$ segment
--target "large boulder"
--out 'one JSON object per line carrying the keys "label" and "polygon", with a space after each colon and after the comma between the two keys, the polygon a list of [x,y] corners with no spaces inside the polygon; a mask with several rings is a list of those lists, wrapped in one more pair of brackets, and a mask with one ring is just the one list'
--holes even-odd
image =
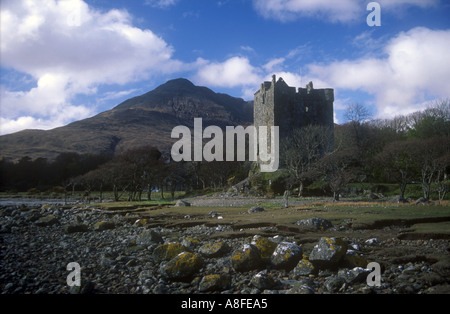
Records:
{"label": "large boulder", "polygon": [[191,250],[193,250],[201,245],[200,241],[198,239],[191,237],[186,237],[182,239],[181,244],[186,247],[190,249]]}
{"label": "large boulder", "polygon": [[38,219],[35,223],[37,226],[41,226],[41,227],[54,225],[59,223],[58,219],[53,215],[48,215],[43,217],[42,217]]}
{"label": "large boulder", "polygon": [[329,220],[322,218],[316,217],[312,217],[314,218],[311,218],[300,220],[296,222],[296,225],[314,227],[315,229],[322,230],[326,230],[333,227],[333,225]]}
{"label": "large boulder", "polygon": [[355,267],[352,269],[340,269],[338,272],[338,276],[342,277],[349,284],[363,283],[366,282],[367,278],[371,271],[367,269],[362,267]]}
{"label": "large boulder", "polygon": [[196,273],[200,270],[203,265],[203,259],[196,254],[189,252],[181,252],[175,257],[169,261],[161,264],[160,268],[160,272],[162,276],[169,280],[179,281],[190,280],[193,276]]}
{"label": "large boulder", "polygon": [[265,237],[259,236],[260,235],[255,235],[252,240],[252,244],[256,246],[259,250],[260,252],[261,258],[266,259],[270,259],[274,251],[277,246],[277,243]]}
{"label": "large boulder", "polygon": [[226,254],[229,250],[230,249],[227,243],[223,242],[217,242],[213,244],[206,244],[202,246],[198,249],[198,252],[203,256],[210,258],[220,257]]}
{"label": "large boulder", "polygon": [[393,203],[409,203],[409,201],[408,200],[404,198],[399,195],[394,197],[388,202]]}
{"label": "large boulder", "polygon": [[271,289],[275,287],[275,286],[279,284],[279,282],[273,278],[270,274],[268,274],[267,270],[264,270],[259,272],[254,276],[253,276],[250,283],[255,287],[260,290],[262,291],[267,289]]}
{"label": "large boulder", "polygon": [[179,243],[174,242],[172,243],[167,243],[160,245],[154,249],[153,254],[153,258],[155,262],[159,262],[166,261],[170,260],[175,257],[179,254],[183,252],[187,252],[190,250],[187,248]]}
{"label": "large boulder", "polygon": [[365,268],[370,262],[370,261],[351,250],[348,250],[344,258],[344,262],[345,266],[350,268],[359,267]]}
{"label": "large boulder", "polygon": [[192,205],[188,202],[184,200],[178,200],[175,205],[177,207],[187,207]]}
{"label": "large boulder", "polygon": [[293,242],[280,242],[277,246],[272,254],[271,258],[271,262],[274,267],[281,269],[290,270],[295,267],[301,258],[303,254],[301,246],[300,246]]}
{"label": "large boulder", "polygon": [[337,268],[345,255],[347,250],[347,244],[343,240],[338,238],[334,238],[322,237],[319,241],[314,247],[309,257],[309,261],[313,263],[313,265],[320,269],[327,268]]}
{"label": "large boulder", "polygon": [[252,270],[256,269],[260,267],[262,263],[261,255],[258,249],[255,245],[250,244],[246,244],[242,249],[235,252],[232,256],[231,260],[232,266],[236,271],[243,272]]}
{"label": "large boulder", "polygon": [[324,284],[326,288],[330,293],[334,293],[340,291],[344,286],[346,282],[345,279],[339,276],[330,276],[326,278]]}
{"label": "large boulder", "polygon": [[262,212],[266,210],[265,209],[261,207],[257,206],[253,206],[255,207],[251,207],[248,211],[249,214],[254,213]]}
{"label": "large boulder", "polygon": [[229,288],[231,283],[231,276],[228,274],[214,274],[210,275],[207,275],[203,277],[199,284],[199,291],[202,292],[220,291],[225,290]]}
{"label": "large boulder", "polygon": [[317,270],[311,262],[304,256],[303,257],[298,263],[295,267],[293,271],[294,275],[299,276],[306,276],[313,275],[317,273]]}
{"label": "large boulder", "polygon": [[116,228],[115,227],[115,223],[112,221],[99,221],[101,222],[97,222],[94,226],[94,230],[97,231],[102,231],[112,229]]}

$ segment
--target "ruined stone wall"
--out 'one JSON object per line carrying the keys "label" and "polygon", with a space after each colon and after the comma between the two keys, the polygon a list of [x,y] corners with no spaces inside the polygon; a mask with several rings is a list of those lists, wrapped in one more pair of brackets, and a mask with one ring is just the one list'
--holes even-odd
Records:
{"label": "ruined stone wall", "polygon": [[334,96],[334,89],[314,89],[311,81],[305,88],[300,88],[296,91],[295,87],[291,87],[286,84],[282,78],[276,79],[275,74],[270,82],[265,82],[261,84],[260,90],[255,93],[254,110],[254,124],[256,127],[261,126],[269,126],[278,125],[280,129],[280,139],[290,136],[293,129],[300,128],[307,125],[323,125],[333,128],[334,124],[333,110]]}

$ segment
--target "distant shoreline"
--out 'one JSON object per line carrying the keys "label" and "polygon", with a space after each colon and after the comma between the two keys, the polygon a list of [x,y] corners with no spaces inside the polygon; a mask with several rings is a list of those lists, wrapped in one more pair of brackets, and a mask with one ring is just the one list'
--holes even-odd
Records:
{"label": "distant shoreline", "polygon": [[64,199],[46,198],[0,198],[0,206],[18,206],[22,205],[29,206],[41,206],[45,204],[61,205],[74,204],[78,202],[79,202],[79,200],[67,199],[65,203]]}

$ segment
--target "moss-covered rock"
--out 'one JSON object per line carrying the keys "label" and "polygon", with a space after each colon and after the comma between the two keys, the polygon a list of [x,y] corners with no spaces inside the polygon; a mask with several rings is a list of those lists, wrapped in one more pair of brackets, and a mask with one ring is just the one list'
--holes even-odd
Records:
{"label": "moss-covered rock", "polygon": [[175,257],[182,252],[189,252],[190,250],[181,244],[176,242],[172,242],[174,243],[167,243],[160,245],[154,249],[153,254],[153,258],[155,262],[159,262],[166,261],[170,260]]}
{"label": "moss-covered rock", "polygon": [[317,270],[311,262],[309,261],[307,256],[303,255],[303,257],[298,263],[295,267],[293,271],[294,275],[299,276],[306,276],[313,275],[317,273]]}
{"label": "moss-covered rock", "polygon": [[313,263],[315,267],[322,268],[337,268],[345,255],[347,250],[347,245],[342,239],[338,238],[334,238],[322,237],[319,241],[314,247],[309,257],[309,261]]}
{"label": "moss-covered rock", "polygon": [[370,261],[363,257],[357,254],[349,254],[347,253],[344,258],[344,262],[346,267],[350,268],[359,267],[366,268]]}
{"label": "moss-covered rock", "polygon": [[191,237],[185,237],[181,242],[181,244],[190,249],[191,250],[192,250],[197,247],[201,245],[200,241],[198,239]]}
{"label": "moss-covered rock", "polygon": [[259,272],[254,276],[252,277],[251,282],[252,285],[262,291],[267,289],[271,289],[275,287],[275,286],[279,284],[279,282],[272,277],[267,271],[268,270],[264,270]]}
{"label": "moss-covered rock", "polygon": [[261,258],[269,260],[278,244],[265,237],[264,237],[257,235],[253,237],[252,244],[256,246],[258,248],[260,252]]}
{"label": "moss-covered rock", "polygon": [[296,222],[296,225],[313,227],[314,228],[318,230],[326,230],[333,227],[333,225],[329,220],[322,218],[318,217],[315,217],[311,218],[300,220]]}
{"label": "moss-covered rock", "polygon": [[41,227],[54,225],[59,223],[58,219],[53,215],[48,215],[43,217],[42,217],[38,219],[35,223],[36,225],[41,226]]}
{"label": "moss-covered rock", "polygon": [[161,274],[168,280],[183,281],[188,280],[192,278],[194,274],[200,270],[203,264],[203,259],[199,255],[189,252],[181,252],[176,256],[166,263],[161,264],[160,269]]}
{"label": "moss-covered rock", "polygon": [[101,222],[97,222],[94,226],[94,230],[98,231],[102,231],[112,229],[116,228],[115,227],[115,223],[111,221],[99,221]]}
{"label": "moss-covered rock", "polygon": [[302,257],[303,252],[301,247],[295,243],[291,242],[280,242],[277,246],[272,254],[271,258],[271,262],[274,267],[281,269],[290,270],[296,266],[299,261]]}
{"label": "moss-covered rock", "polygon": [[227,243],[223,242],[215,242],[217,243],[210,244],[206,244],[200,247],[198,251],[203,256],[204,256],[208,258],[212,258],[224,256],[230,249]]}
{"label": "moss-covered rock", "polygon": [[199,291],[202,292],[221,291],[225,290],[229,288],[231,283],[231,278],[229,274],[211,274],[213,275],[208,275],[203,277],[199,284]]}
{"label": "moss-covered rock", "polygon": [[261,256],[258,248],[251,244],[245,244],[242,250],[235,251],[231,259],[232,267],[237,271],[241,272],[253,270],[258,268],[261,266],[262,262]]}

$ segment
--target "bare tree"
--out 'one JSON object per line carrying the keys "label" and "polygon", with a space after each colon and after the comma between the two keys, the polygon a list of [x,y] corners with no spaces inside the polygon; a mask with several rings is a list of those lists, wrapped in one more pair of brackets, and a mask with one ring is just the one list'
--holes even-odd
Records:
{"label": "bare tree", "polygon": [[293,180],[293,184],[298,185],[298,196],[300,197],[302,194],[304,183],[311,175],[311,171],[313,168],[313,164],[326,154],[330,152],[333,148],[333,131],[329,127],[314,125],[309,125],[302,128],[293,130],[291,137],[282,142],[282,150],[284,153],[285,158],[284,162]]}
{"label": "bare tree", "polygon": [[413,141],[414,157],[416,159],[418,171],[420,175],[422,187],[425,199],[429,199],[430,197],[432,183],[436,181],[439,171],[445,170],[442,161],[446,160],[441,158],[449,154],[450,154],[450,137],[436,137],[430,139]]}
{"label": "bare tree", "polygon": [[352,163],[354,163],[354,157],[355,155],[354,150],[348,149],[333,152],[320,160],[318,167],[324,178],[328,183],[328,185],[333,193],[333,201],[339,201],[340,195],[346,186],[353,180],[357,178],[357,173],[353,167],[352,169]]}
{"label": "bare tree", "polygon": [[384,168],[385,172],[388,176],[391,175],[397,175],[396,179],[400,184],[400,188],[401,192],[400,199],[404,199],[406,187],[409,181],[411,181],[414,177],[414,161],[415,163],[414,154],[414,143],[411,141],[397,141],[388,144],[384,147],[383,151],[377,156],[377,160]]}
{"label": "bare tree", "polygon": [[358,103],[348,105],[344,114],[350,126],[350,131],[348,135],[353,146],[356,146],[357,150],[356,152],[359,156],[361,158],[364,154],[367,143],[370,137],[369,132],[368,124],[370,116],[369,111],[365,105]]}
{"label": "bare tree", "polygon": [[368,120],[371,116],[366,106],[360,103],[355,103],[347,106],[344,115],[345,118],[350,122],[362,123]]}
{"label": "bare tree", "polygon": [[436,176],[435,179],[436,191],[438,192],[439,200],[440,201],[441,201],[445,198],[446,194],[450,191],[450,187],[448,173],[450,162],[450,153],[448,153],[436,160],[437,168]]}

